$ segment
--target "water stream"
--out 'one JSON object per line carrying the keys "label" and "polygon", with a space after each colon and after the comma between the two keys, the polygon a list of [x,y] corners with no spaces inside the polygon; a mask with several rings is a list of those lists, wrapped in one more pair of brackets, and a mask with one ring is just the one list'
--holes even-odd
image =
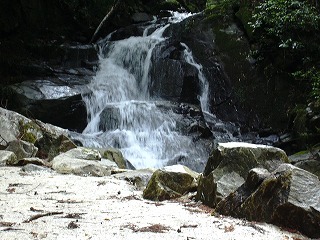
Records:
{"label": "water stream", "polygon": [[[187,157],[195,161],[206,160],[208,156],[206,148],[194,142],[191,137],[181,133],[178,122],[183,117],[172,110],[170,102],[151,99],[148,87],[150,83],[149,71],[152,64],[151,60],[152,52],[156,45],[165,40],[163,33],[168,26],[187,18],[189,14],[174,13],[165,25],[152,22],[146,27],[142,36],[135,36],[112,42],[109,35],[100,45],[100,59],[99,68],[88,87],[89,91],[82,95],[88,112],[88,124],[82,134],[76,137],[86,146],[102,148],[113,147],[119,148],[123,154],[135,168],[152,167],[160,168],[176,158]],[[202,109],[207,112],[209,108],[208,99],[208,84],[203,74],[201,65],[196,63],[188,46],[182,43],[184,49],[185,61],[198,69],[202,93],[199,97]]]}

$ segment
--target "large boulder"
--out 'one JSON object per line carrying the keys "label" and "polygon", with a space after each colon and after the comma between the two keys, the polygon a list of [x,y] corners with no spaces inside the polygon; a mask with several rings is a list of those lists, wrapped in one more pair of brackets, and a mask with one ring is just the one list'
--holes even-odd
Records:
{"label": "large boulder", "polygon": [[196,177],[199,175],[186,167],[181,165],[174,165],[176,166],[165,167],[167,168],[156,170],[158,171],[154,172],[148,184],[143,192],[143,197],[146,199],[157,201],[169,200],[170,199],[178,198],[188,193],[196,190],[197,186]]}
{"label": "large boulder", "polygon": [[[50,160],[54,157],[61,153],[76,147],[76,146],[68,137],[69,133],[67,130],[36,120],[29,119],[15,112],[0,108],[0,130],[1,134],[0,147],[3,149],[7,148],[15,152],[19,146],[25,146],[24,148],[19,150],[21,152],[28,150],[30,148],[38,148],[37,157]],[[16,153],[19,159],[26,157],[32,157],[33,155],[20,154]],[[28,144],[28,149],[25,148]]]}
{"label": "large boulder", "polygon": [[[198,199],[210,206],[215,206],[216,203],[224,197],[228,195],[235,190],[242,184],[243,184],[251,168],[262,167],[272,171],[276,169],[280,164],[288,162],[288,158],[283,150],[274,147],[263,145],[252,144],[240,142],[230,142],[228,143],[219,143],[216,149],[212,153],[208,160],[204,171],[199,183],[198,190]],[[216,202],[211,202],[211,200],[216,200]],[[216,193],[216,196],[211,195]]]}
{"label": "large boulder", "polygon": [[227,143],[219,143],[216,149],[212,153],[208,160],[207,164],[204,171],[205,176],[214,171],[217,177],[221,177],[227,172],[237,172],[241,177],[246,178],[249,170],[255,167],[264,167],[269,170],[273,170],[277,168],[281,163],[288,163],[289,161],[287,156],[285,152],[278,148],[270,146],[265,145],[253,144],[241,142],[229,142]]}
{"label": "large boulder", "polygon": [[306,171],[289,164],[281,164],[275,171],[270,174],[264,169],[252,170],[244,184],[219,203],[216,208],[216,211],[222,214],[241,218],[245,218],[251,221],[259,221],[266,222],[293,229],[296,229],[312,238],[320,238],[320,182],[317,176]]}
{"label": "large boulder", "polygon": [[59,127],[54,126],[50,124],[47,124],[37,120],[32,120],[16,112],[5,109],[0,107],[0,124],[1,136],[5,141],[7,143],[11,141],[20,139],[31,142],[34,142],[43,136],[43,132],[46,132],[50,134],[57,135],[63,135],[68,136],[68,131]]}
{"label": "large boulder", "polygon": [[[25,136],[21,130],[21,125],[27,124],[27,123],[31,122],[31,120],[19,114],[0,107],[0,134],[1,138],[0,144],[2,148],[7,146],[9,142],[16,140],[21,136]],[[24,131],[24,133],[25,133],[30,131]]]}
{"label": "large boulder", "polygon": [[60,173],[67,174],[72,174],[84,176],[107,176],[111,174],[111,169],[118,166],[110,161],[105,160],[101,162],[101,154],[96,150],[81,147],[77,147],[79,148],[72,149],[55,157],[52,161],[52,168],[56,171]]}

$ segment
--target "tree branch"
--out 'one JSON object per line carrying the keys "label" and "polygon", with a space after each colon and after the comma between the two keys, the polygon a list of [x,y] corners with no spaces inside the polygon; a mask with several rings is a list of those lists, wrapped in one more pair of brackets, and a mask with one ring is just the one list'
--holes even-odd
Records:
{"label": "tree branch", "polygon": [[97,38],[99,33],[102,28],[111,17],[112,17],[119,7],[121,2],[123,1],[121,0],[117,0],[113,6],[112,7],[110,11],[108,12],[100,23],[96,30],[95,31],[90,41],[90,43],[93,43]]}

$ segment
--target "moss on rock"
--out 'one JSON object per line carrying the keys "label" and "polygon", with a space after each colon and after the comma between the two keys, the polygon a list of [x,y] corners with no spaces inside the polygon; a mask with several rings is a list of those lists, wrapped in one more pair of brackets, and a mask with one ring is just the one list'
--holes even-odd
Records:
{"label": "moss on rock", "polygon": [[122,169],[126,169],[127,167],[127,163],[120,150],[114,148],[110,148],[103,152],[103,157],[112,161],[116,163],[118,167]]}
{"label": "moss on rock", "polygon": [[180,197],[185,194],[192,191],[196,191],[196,182],[194,178],[190,175],[186,173],[176,172],[169,172],[161,170],[156,170],[158,171],[154,172],[146,188],[143,192],[143,198],[156,201],[161,201]]}
{"label": "moss on rock", "polygon": [[320,205],[319,201],[320,193],[320,183],[318,177],[308,172],[288,164],[282,164],[275,171],[270,174],[266,174],[255,171],[254,175],[259,177],[247,178],[246,182],[233,193],[228,196],[219,203],[216,208],[217,212],[235,217],[245,218],[251,221],[264,221],[288,228],[295,229],[303,233],[312,238],[319,238],[320,234],[319,230],[320,226]]}

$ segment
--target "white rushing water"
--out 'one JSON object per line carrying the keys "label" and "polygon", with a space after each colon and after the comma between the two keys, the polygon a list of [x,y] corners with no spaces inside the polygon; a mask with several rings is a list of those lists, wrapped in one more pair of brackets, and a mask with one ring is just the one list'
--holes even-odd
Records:
{"label": "white rushing water", "polygon": [[[143,36],[133,37],[116,41],[110,41],[108,36],[100,49],[100,64],[96,75],[88,86],[90,94],[84,94],[83,99],[86,105],[88,113],[88,124],[83,132],[81,140],[85,146],[105,148],[109,146],[119,148],[124,155],[136,168],[149,167],[162,167],[169,161],[182,156],[187,156],[195,160],[208,156],[204,149],[196,148],[191,138],[180,134],[177,130],[177,120],[182,117],[167,108],[168,102],[152,101],[149,94],[149,70],[151,66],[152,51],[156,45],[165,40],[163,33],[170,24],[179,22],[190,15],[174,13],[167,25],[159,26],[153,32],[149,33],[156,26],[146,27]],[[206,112],[208,108],[208,86],[203,75],[201,66],[195,62],[188,47],[184,43],[186,62],[196,67],[199,71],[199,77],[204,90],[200,98],[201,105]]]}
{"label": "white rushing water", "polygon": [[209,83],[204,75],[203,71],[203,67],[194,60],[192,52],[188,46],[184,43],[179,43],[185,48],[184,53],[184,55],[186,62],[197,68],[198,72],[198,77],[200,81],[201,93],[201,94],[199,97],[199,101],[203,112],[210,113],[209,96]]}

